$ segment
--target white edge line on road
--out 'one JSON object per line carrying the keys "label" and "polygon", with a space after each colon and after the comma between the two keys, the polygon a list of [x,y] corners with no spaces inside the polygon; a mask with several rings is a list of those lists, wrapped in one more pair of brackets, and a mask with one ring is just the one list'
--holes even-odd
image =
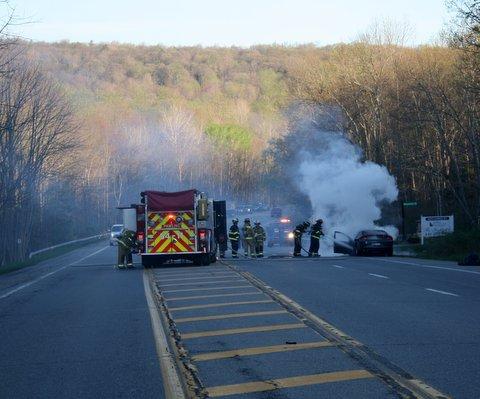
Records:
{"label": "white edge line on road", "polygon": [[165,393],[165,397],[168,399],[182,399],[186,398],[175,363],[174,355],[171,351],[168,342],[158,311],[157,307],[153,299],[152,292],[148,276],[148,271],[144,270],[143,276],[144,290],[150,315],[157,353],[160,365]]}
{"label": "white edge line on road", "polygon": [[332,265],[333,267],[341,269],[345,269],[345,267],[338,265]]}
{"label": "white edge line on road", "polygon": [[372,273],[367,273],[371,276],[372,276],[384,279],[389,279],[389,277],[383,275]]}
{"label": "white edge line on road", "polygon": [[106,249],[110,246],[106,246],[78,260],[67,265],[61,267],[53,271],[43,275],[27,283],[25,283],[6,293],[0,296],[0,299],[3,299],[15,293],[36,283],[56,273],[80,262],[92,256],[93,256]]}
{"label": "white edge line on road", "polygon": [[445,267],[426,265],[410,262],[387,259],[375,258],[364,258],[366,259],[373,260],[377,260],[388,263],[394,263],[410,265],[426,268],[438,269],[442,270],[446,270],[465,273],[474,274],[480,275],[480,272],[468,270],[451,268],[452,267]]}
{"label": "white edge line on road", "polygon": [[430,288],[425,288],[425,290],[432,292],[433,292],[445,295],[454,296],[459,297],[459,295],[454,293],[438,290]]}

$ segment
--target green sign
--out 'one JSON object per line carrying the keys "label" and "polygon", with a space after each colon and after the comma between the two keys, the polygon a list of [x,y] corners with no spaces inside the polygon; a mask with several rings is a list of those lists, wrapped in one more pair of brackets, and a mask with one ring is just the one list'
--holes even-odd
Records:
{"label": "green sign", "polygon": [[416,202],[405,202],[404,201],[403,206],[407,207],[412,206],[416,206],[419,204]]}

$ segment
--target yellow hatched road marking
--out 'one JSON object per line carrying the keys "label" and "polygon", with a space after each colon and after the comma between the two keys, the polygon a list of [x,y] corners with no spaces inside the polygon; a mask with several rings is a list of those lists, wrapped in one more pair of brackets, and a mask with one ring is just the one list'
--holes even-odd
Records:
{"label": "yellow hatched road marking", "polygon": [[252,327],[232,329],[216,330],[206,330],[208,331],[189,333],[181,334],[182,339],[188,339],[206,337],[228,335],[247,333],[256,332],[263,332],[281,330],[293,329],[306,328],[307,326],[302,323],[297,323],[293,324],[291,323],[289,324],[284,324]]}
{"label": "yellow hatched road marking", "polygon": [[272,303],[275,301],[268,299],[267,300],[249,301],[230,302],[222,303],[207,304],[201,305],[196,305],[180,307],[169,308],[169,312],[170,311],[191,310],[196,309],[212,308],[239,305],[253,304],[268,303]]}
{"label": "yellow hatched road marking", "polygon": [[[217,271],[212,271],[196,273],[191,271],[190,269],[185,269],[183,273],[178,273],[178,271],[174,273],[160,273],[157,271],[155,271],[155,277],[160,280],[163,281],[162,279],[165,278],[186,278],[184,277],[191,278],[204,278],[217,276],[219,274],[224,274],[227,272],[221,270]],[[178,268],[182,270],[184,269],[182,268]],[[229,273],[232,274],[234,273]]]}
{"label": "yellow hatched road marking", "polygon": [[242,394],[256,392],[261,392],[279,389],[335,382],[371,378],[375,377],[372,374],[365,370],[350,370],[344,371],[326,373],[293,377],[254,382],[220,386],[212,387],[206,389],[209,397],[214,397],[238,394]]}
{"label": "yellow hatched road marking", "polygon": [[195,321],[218,320],[230,318],[254,317],[261,316],[269,315],[282,314],[289,313],[285,310],[276,310],[272,311],[250,312],[242,313],[238,313],[218,315],[205,316],[191,317],[174,319],[175,323],[191,322]]}
{"label": "yellow hatched road marking", "polygon": [[178,283],[169,284],[161,285],[160,288],[174,286],[199,285],[201,286],[204,285],[208,285],[222,283],[234,283],[242,281],[246,281],[245,280],[239,277],[238,277],[227,280],[214,281],[198,282]]}
{"label": "yellow hatched road marking", "polygon": [[182,300],[201,299],[209,298],[222,297],[238,296],[251,295],[264,295],[262,291],[257,291],[255,292],[247,292],[241,293],[223,294],[206,295],[190,296],[184,297],[164,298],[168,301]]}
{"label": "yellow hatched road marking", "polygon": [[[179,271],[174,272],[170,271],[166,271],[164,272],[156,270],[155,273],[155,277],[181,277],[186,275],[190,276],[209,275],[212,273],[223,273],[228,272],[232,273],[233,272],[229,269],[217,266],[213,266],[209,267],[197,267],[193,268],[189,267],[171,267],[174,269],[182,270],[183,273],[179,273]],[[203,271],[199,271],[200,268]]]}
{"label": "yellow hatched road marking", "polygon": [[249,288],[253,287],[250,285],[244,285],[240,286],[233,286],[215,287],[197,288],[187,289],[171,290],[167,290],[161,292],[165,293],[184,292],[196,291],[213,290],[238,289],[247,288]]}
{"label": "yellow hatched road marking", "polygon": [[227,273],[220,275],[219,275],[200,277],[190,277],[184,278],[186,277],[181,278],[165,279],[161,279],[161,283],[162,282],[183,281],[194,280],[215,279],[218,278],[222,278],[235,277],[239,278],[240,276],[234,273],[230,273],[226,274]]}
{"label": "yellow hatched road marking", "polygon": [[230,358],[238,356],[246,356],[282,352],[329,347],[336,346],[332,343],[327,341],[320,341],[322,342],[317,342],[294,344],[289,344],[260,347],[256,347],[216,352],[204,353],[192,356],[192,361],[204,361],[221,359]]}

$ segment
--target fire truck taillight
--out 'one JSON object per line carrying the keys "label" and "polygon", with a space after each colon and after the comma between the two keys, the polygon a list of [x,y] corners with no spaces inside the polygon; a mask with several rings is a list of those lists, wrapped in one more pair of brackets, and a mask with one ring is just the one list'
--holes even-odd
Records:
{"label": "fire truck taillight", "polygon": [[202,241],[206,240],[206,231],[204,230],[199,230],[199,239]]}
{"label": "fire truck taillight", "polygon": [[143,242],[144,238],[144,233],[142,232],[138,232],[137,235],[137,239],[139,242]]}

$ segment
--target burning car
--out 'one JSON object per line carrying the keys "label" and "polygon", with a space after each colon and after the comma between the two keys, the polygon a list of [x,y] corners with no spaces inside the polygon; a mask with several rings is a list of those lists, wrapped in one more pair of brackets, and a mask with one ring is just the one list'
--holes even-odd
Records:
{"label": "burning car", "polygon": [[353,239],[349,236],[341,232],[337,231],[334,234],[334,253],[346,254],[354,256],[358,256],[372,254],[376,254],[388,256],[393,256],[393,237],[383,230],[361,230]]}

